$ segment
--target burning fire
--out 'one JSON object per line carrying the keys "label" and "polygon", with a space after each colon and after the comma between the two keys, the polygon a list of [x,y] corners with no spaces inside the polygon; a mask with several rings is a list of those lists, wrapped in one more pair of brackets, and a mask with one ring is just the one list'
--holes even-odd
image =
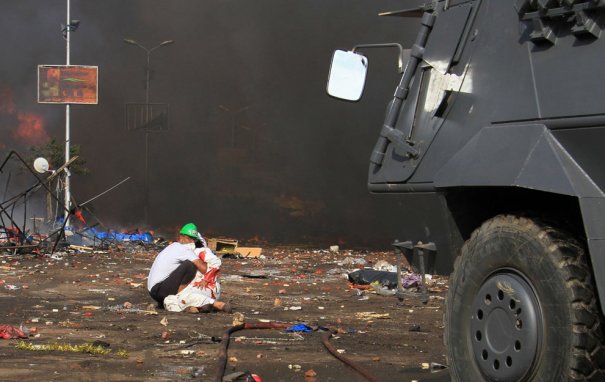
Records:
{"label": "burning fire", "polygon": [[[0,83],[0,117],[5,116],[9,118],[3,118],[3,123],[11,132],[12,138],[16,141],[30,145],[37,145],[45,143],[49,138],[44,126],[43,118],[40,115],[33,113],[20,112],[15,102],[13,92],[11,88],[5,85]],[[6,143],[0,141],[0,148],[6,148]]]}
{"label": "burning fire", "polygon": [[13,133],[13,138],[24,142],[31,145],[38,145],[49,139],[48,135],[44,127],[44,124],[41,116],[33,113],[19,113],[17,117],[19,124],[17,128]]}

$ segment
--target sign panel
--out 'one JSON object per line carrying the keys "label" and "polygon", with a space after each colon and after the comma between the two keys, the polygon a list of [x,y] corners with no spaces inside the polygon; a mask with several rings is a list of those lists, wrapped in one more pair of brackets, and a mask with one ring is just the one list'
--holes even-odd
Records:
{"label": "sign panel", "polygon": [[38,65],[38,103],[67,104],[98,104],[98,66],[66,65]]}

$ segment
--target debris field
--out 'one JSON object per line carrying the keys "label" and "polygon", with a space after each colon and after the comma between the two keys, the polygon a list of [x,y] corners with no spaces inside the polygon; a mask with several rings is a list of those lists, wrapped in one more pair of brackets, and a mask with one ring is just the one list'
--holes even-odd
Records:
{"label": "debris field", "polygon": [[158,251],[152,250],[71,251],[52,254],[0,254],[0,334],[4,328],[21,330],[24,338],[0,339],[0,380],[81,381],[161,381],[214,380],[220,372],[219,352],[225,345],[224,333],[234,325],[272,323],[284,324],[292,330],[276,329],[241,330],[231,334],[223,380],[235,380],[236,375],[248,371],[258,375],[264,381],[363,381],[367,379],[331,354],[322,342],[322,336],[330,335],[329,343],[341,357],[347,358],[381,381],[449,381],[442,339],[443,323],[443,302],[447,287],[447,278],[435,276],[428,278],[429,302],[423,305],[415,295],[406,296],[401,302],[396,297],[380,295],[372,285],[353,285],[347,278],[347,274],[357,269],[395,262],[394,253],[339,249],[335,250],[286,247],[265,247],[259,257],[224,256],[221,272],[223,301],[230,301],[234,313],[172,313],[156,307],[146,289],[147,273]]}

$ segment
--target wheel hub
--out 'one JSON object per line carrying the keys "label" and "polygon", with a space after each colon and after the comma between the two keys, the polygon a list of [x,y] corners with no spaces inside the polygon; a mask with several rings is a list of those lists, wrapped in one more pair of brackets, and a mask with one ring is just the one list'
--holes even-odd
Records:
{"label": "wheel hub", "polygon": [[542,335],[541,314],[537,298],[531,286],[520,276],[514,273],[507,272],[492,275],[483,283],[473,302],[471,322],[471,341],[476,363],[483,374],[490,380],[507,381],[518,381],[528,374],[534,362]]}

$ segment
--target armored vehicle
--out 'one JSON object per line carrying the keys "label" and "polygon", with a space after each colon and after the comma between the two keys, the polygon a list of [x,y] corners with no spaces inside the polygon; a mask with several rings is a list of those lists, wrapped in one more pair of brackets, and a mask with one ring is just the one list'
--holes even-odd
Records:
{"label": "armored vehicle", "polygon": [[[388,12],[383,15],[420,18],[420,28],[371,154],[368,183],[371,193],[431,194],[443,201],[440,205],[451,225],[436,234],[443,243],[436,248],[436,270],[452,268],[446,303],[444,340],[453,381],[534,381],[605,380],[605,355],[602,311],[605,303],[605,102],[604,97],[605,69],[605,0],[436,0],[412,9]],[[335,52],[328,83],[329,95],[356,102],[361,96],[369,61],[355,49]]]}

